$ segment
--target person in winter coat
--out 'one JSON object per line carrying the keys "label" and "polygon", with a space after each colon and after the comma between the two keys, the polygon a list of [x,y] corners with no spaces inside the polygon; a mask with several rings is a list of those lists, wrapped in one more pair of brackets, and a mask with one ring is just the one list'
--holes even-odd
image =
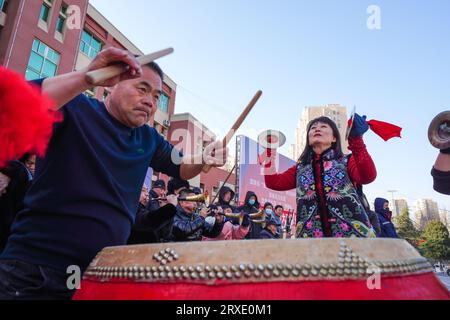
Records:
{"label": "person in winter coat", "polygon": [[0,170],[0,252],[2,252],[9,236],[11,226],[17,214],[23,207],[23,202],[25,194],[29,187],[32,181],[32,174],[23,161],[16,160],[10,162],[6,167]]}
{"label": "person in winter coat", "polygon": [[[191,241],[201,241],[203,236],[214,238],[220,234],[219,226],[211,227],[206,223],[206,219],[211,210],[206,208],[202,209],[199,214],[195,213],[198,205],[194,202],[179,200],[179,202],[175,216],[173,220],[172,233],[176,242]],[[195,193],[189,189],[185,189],[180,192],[180,197],[195,196]]]}
{"label": "person in winter coat", "polygon": [[279,223],[275,220],[273,216],[270,216],[270,218],[266,220],[266,225],[264,229],[260,231],[259,239],[280,239],[281,235],[277,232],[277,228],[281,226],[281,223]]}
{"label": "person in winter coat", "polygon": [[375,212],[377,213],[380,225],[380,233],[377,235],[382,238],[398,238],[397,232],[396,232],[394,224],[392,222],[392,213],[389,209],[389,201],[385,199],[381,198],[376,198],[374,204],[375,208]]}
{"label": "person in winter coat", "polygon": [[235,192],[230,188],[226,186],[224,186],[220,189],[217,205],[219,206],[223,206],[224,205],[229,206],[233,209],[232,210],[235,208],[231,205],[230,204],[232,200],[233,200],[235,196]]}
{"label": "person in winter coat", "polygon": [[279,225],[277,228],[277,232],[282,238],[283,233],[282,226],[282,222],[281,218],[283,214],[284,209],[283,206],[279,205],[278,204],[275,208],[274,214],[273,216],[277,223],[279,223]]}
{"label": "person in winter coat", "polygon": [[281,225],[281,221],[279,217],[276,214],[273,207],[272,203],[268,202],[267,201],[264,205],[264,211],[266,214],[266,219],[268,219],[272,217],[279,225],[277,228],[277,232],[280,237],[281,237],[282,233]]}
{"label": "person in winter coat", "polygon": [[[249,214],[251,214],[259,212],[260,207],[260,203],[258,201],[257,195],[252,191],[248,191],[245,198],[244,203],[242,206],[238,207],[236,211],[239,212],[243,212]],[[250,230],[246,237],[246,239],[258,239],[262,228],[260,224],[251,221],[250,226]]]}
{"label": "person in winter coat", "polygon": [[241,225],[234,225],[230,220],[226,220],[223,214],[229,214],[233,213],[231,206],[223,205],[214,210],[211,214],[215,219],[214,223],[218,225],[218,227],[221,231],[218,237],[213,238],[203,237],[203,241],[209,241],[232,240],[241,240],[245,238],[249,231],[250,225],[250,220],[248,214],[244,213],[244,217]]}
{"label": "person in winter coat", "polygon": [[[167,201],[160,208],[159,201],[157,205],[149,206],[149,193],[147,193],[147,189],[144,185],[141,192],[140,202],[136,216],[135,224],[133,225],[131,233],[127,243],[130,245],[137,244],[145,244],[154,243],[169,242],[173,240],[172,230],[173,218],[176,212],[176,207],[178,203],[177,197],[173,195],[167,196]],[[150,193],[154,190],[160,188],[161,184],[154,183],[153,189]]]}
{"label": "person in winter coat", "polygon": [[376,177],[376,171],[374,163],[367,150],[362,137],[369,127],[365,118],[356,114],[349,140],[349,148],[353,153],[349,156],[343,155],[339,131],[335,123],[329,117],[320,117],[311,121],[307,127],[307,135],[306,146],[297,164],[282,174],[274,174],[268,173],[265,177],[266,186],[271,189],[279,191],[284,191],[297,188],[297,238],[348,237],[376,237],[355,187],[356,184],[363,185],[374,181]]}
{"label": "person in winter coat", "polygon": [[149,199],[148,203],[146,207],[149,211],[154,211],[158,210],[161,206],[161,201],[155,200],[154,199],[160,198],[165,196],[166,194],[166,186],[164,180],[156,180],[156,181],[152,183],[152,188],[149,193]]}

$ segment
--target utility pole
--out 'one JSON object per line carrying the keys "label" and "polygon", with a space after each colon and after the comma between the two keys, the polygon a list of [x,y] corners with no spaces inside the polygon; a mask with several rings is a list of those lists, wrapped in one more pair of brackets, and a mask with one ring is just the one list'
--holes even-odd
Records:
{"label": "utility pole", "polygon": [[399,215],[395,201],[394,196],[394,194],[398,192],[397,190],[388,190],[387,192],[391,193],[392,195],[393,210],[394,209],[393,211],[395,211],[395,216],[398,216]]}

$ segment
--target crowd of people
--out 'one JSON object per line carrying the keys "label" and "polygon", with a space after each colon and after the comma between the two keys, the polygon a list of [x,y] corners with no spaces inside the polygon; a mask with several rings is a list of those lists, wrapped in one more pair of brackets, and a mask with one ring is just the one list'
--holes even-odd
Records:
{"label": "crowd of people", "polygon": [[[140,201],[135,223],[128,244],[136,244],[170,242],[231,240],[282,239],[288,239],[299,236],[291,232],[291,226],[292,216],[283,217],[285,213],[283,206],[267,202],[261,205],[255,192],[248,191],[241,206],[235,206],[235,193],[231,188],[224,186],[220,189],[216,203],[207,206],[202,202],[182,200],[189,197],[193,199],[203,191],[189,187],[189,182],[176,179],[169,179],[167,190],[164,180],[155,181],[151,190],[148,190],[146,186],[142,186]],[[374,211],[367,207],[367,212],[376,237],[387,238],[398,238],[392,219],[392,213],[389,208],[389,201],[378,197],[374,203]]]}
{"label": "crowd of people", "polygon": [[249,191],[242,206],[236,207],[234,202],[235,194],[229,187],[224,186],[220,191],[215,204],[207,205],[198,201],[188,201],[184,199],[191,199],[202,192],[199,188],[191,188],[189,182],[177,179],[170,179],[166,190],[165,182],[161,180],[155,181],[150,191],[144,186],[141,191],[140,201],[135,223],[128,244],[186,241],[208,241],[254,239],[278,239],[283,237],[282,222],[283,207],[279,205],[274,207],[271,203],[266,203],[262,209],[259,203],[257,195],[253,192]]}

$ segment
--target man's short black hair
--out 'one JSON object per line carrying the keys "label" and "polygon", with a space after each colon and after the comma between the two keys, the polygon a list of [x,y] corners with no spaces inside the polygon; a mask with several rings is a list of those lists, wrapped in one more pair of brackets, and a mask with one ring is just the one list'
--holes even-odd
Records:
{"label": "man's short black hair", "polygon": [[156,180],[156,181],[152,183],[152,189],[156,188],[160,188],[160,189],[164,190],[166,189],[166,185],[164,180]]}
{"label": "man's short black hair", "polygon": [[167,187],[168,194],[175,194],[175,190],[179,190],[180,188],[184,188],[189,189],[190,187],[189,181],[173,178],[169,180]]}
{"label": "man's short black hair", "polygon": [[[164,75],[163,71],[159,65],[155,62],[153,61],[147,64],[141,66],[143,67],[147,67],[154,71],[160,76],[161,80],[163,80],[163,75]],[[138,56],[140,55],[135,55],[136,58],[140,57]]]}
{"label": "man's short black hair", "polygon": [[[179,197],[181,197],[181,198],[189,196],[191,194],[195,194],[193,190],[189,189],[184,189],[180,191]],[[181,201],[183,201],[182,199]]]}
{"label": "man's short black hair", "polygon": [[158,64],[152,61],[153,62],[151,62],[147,64],[143,65],[143,67],[147,67],[154,71],[160,76],[161,80],[163,80],[163,76],[164,74],[162,70]]}
{"label": "man's short black hair", "polygon": [[198,195],[202,193],[202,190],[198,187],[193,187],[192,190],[196,195]]}
{"label": "man's short black hair", "polygon": [[278,204],[275,208],[275,212],[278,208],[280,208],[284,210],[283,206],[279,205]]}

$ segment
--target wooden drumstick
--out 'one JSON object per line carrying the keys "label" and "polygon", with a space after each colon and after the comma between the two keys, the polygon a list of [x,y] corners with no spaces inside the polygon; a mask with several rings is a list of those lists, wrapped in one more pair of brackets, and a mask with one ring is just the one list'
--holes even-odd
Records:
{"label": "wooden drumstick", "polygon": [[[90,71],[86,75],[88,81],[95,86],[109,79],[128,71],[129,67],[123,63],[112,65],[107,67],[96,70]],[[146,55],[137,58],[137,60],[141,65],[145,65],[153,61],[170,54],[174,52],[174,48],[168,48],[163,50]]]}
{"label": "wooden drumstick", "polygon": [[[236,132],[240,127],[250,112],[262,95],[262,91],[260,89],[255,95],[248,105],[236,121],[223,140],[222,144],[223,148],[225,148],[232,138]],[[205,165],[203,168],[203,172],[206,173],[210,172],[211,167],[210,165]]]}

